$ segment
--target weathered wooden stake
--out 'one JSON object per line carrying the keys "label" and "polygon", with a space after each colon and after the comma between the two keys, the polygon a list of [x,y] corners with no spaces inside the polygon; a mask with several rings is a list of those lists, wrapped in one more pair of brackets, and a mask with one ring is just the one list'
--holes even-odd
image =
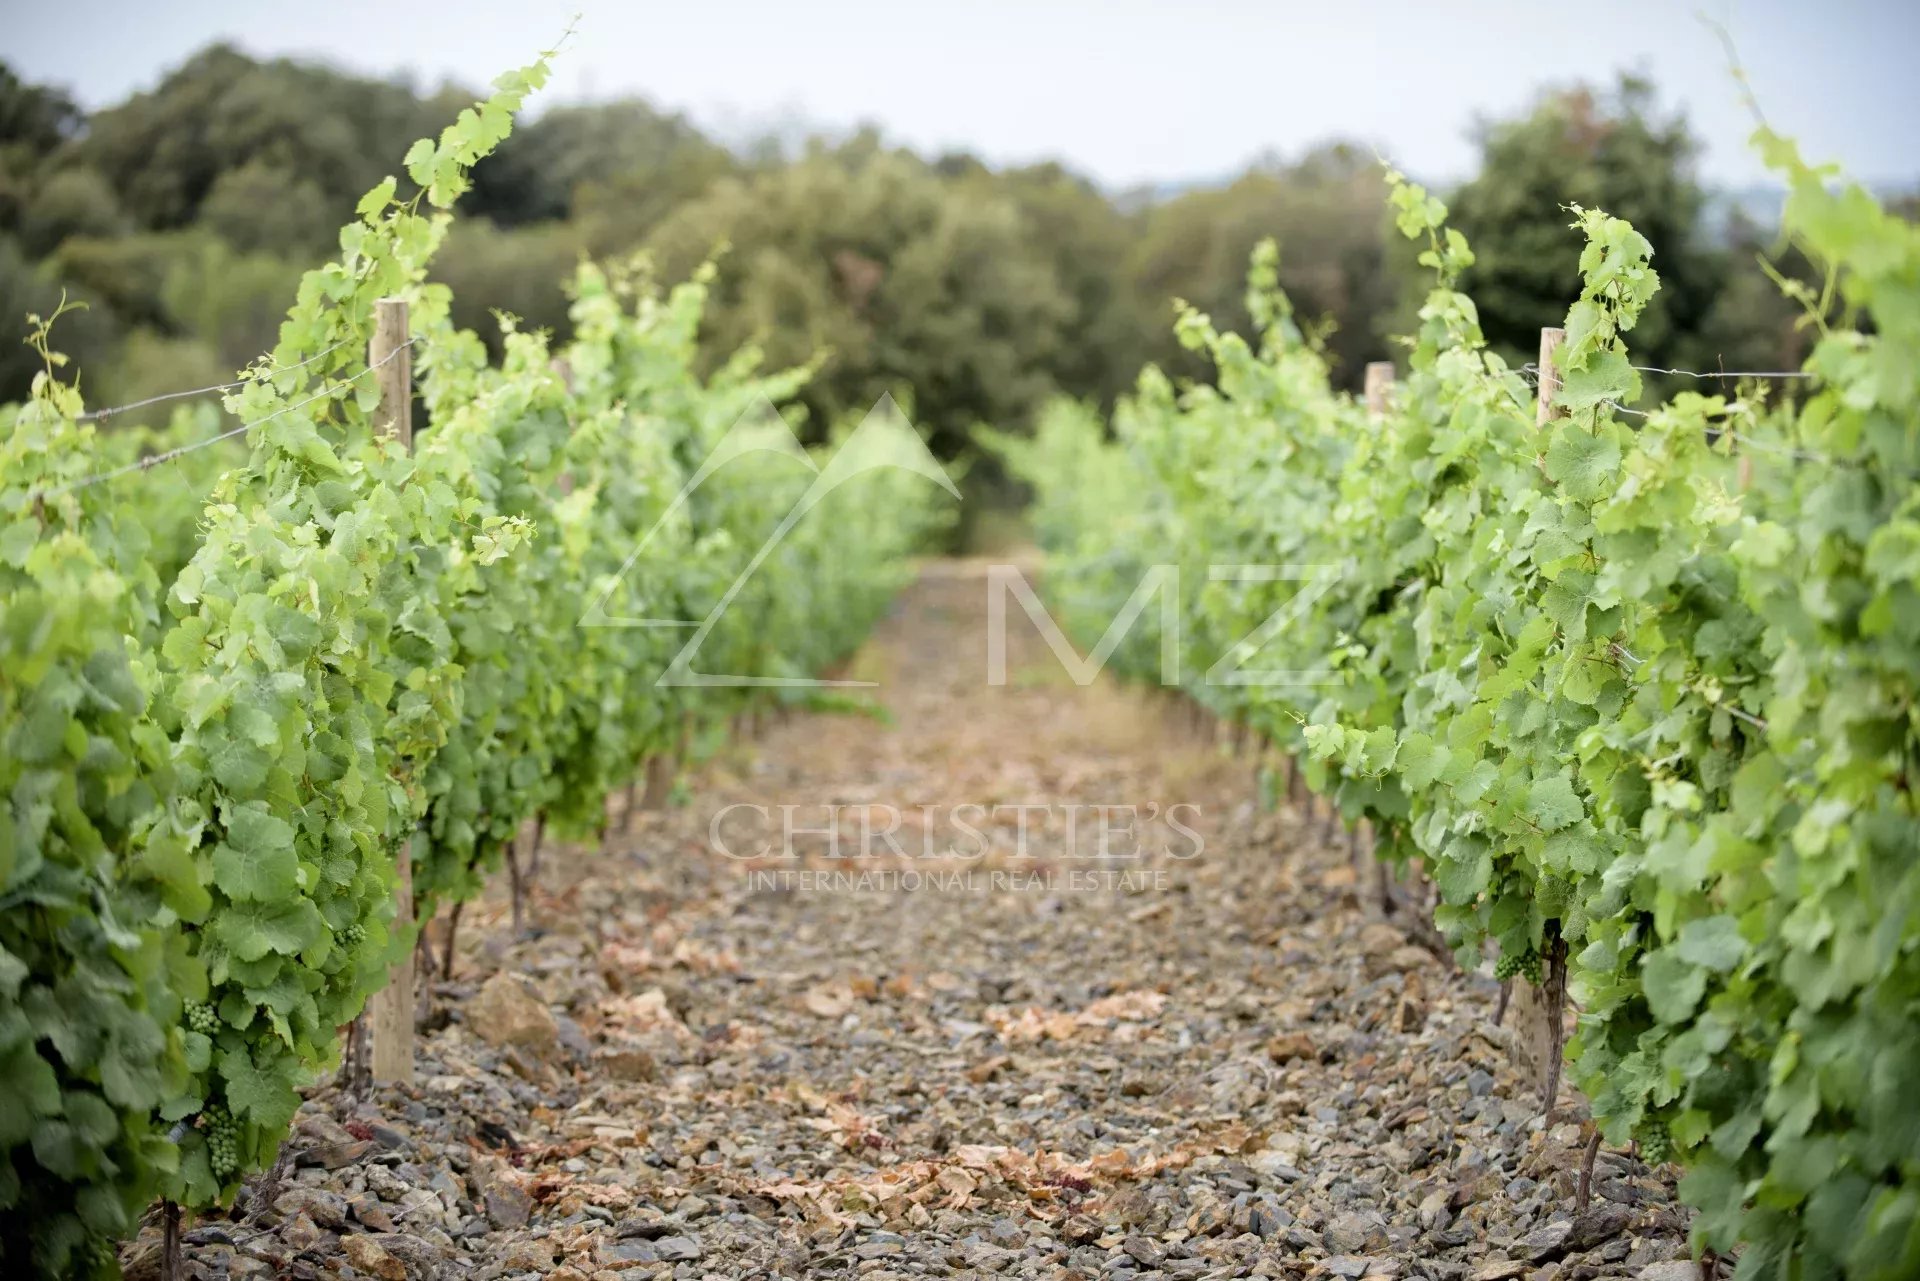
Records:
{"label": "weathered wooden stake", "polygon": [[526,881],[530,887],[537,879],[541,866],[545,843],[544,837],[546,820],[544,810],[536,814],[530,835],[530,851],[526,865]]}
{"label": "weathered wooden stake", "polygon": [[523,932],[523,901],[524,893],[522,873],[518,855],[519,841],[517,835],[508,839],[505,845],[505,863],[509,875],[512,931],[516,938]]}
{"label": "weathered wooden stake", "polygon": [[464,906],[464,901],[456,901],[450,909],[440,965],[440,976],[443,982],[452,980],[456,946],[457,932]]}
{"label": "weathered wooden stake", "polygon": [[341,1068],[337,1084],[355,1098],[363,1098],[367,1092],[369,1072],[367,1045],[368,1039],[368,1025],[372,1011],[370,1007],[346,1025]]}
{"label": "weathered wooden stake", "polygon": [[431,1014],[435,961],[427,928],[424,923],[416,937],[415,954],[416,1000],[415,1011],[416,1028],[425,1023]]}
{"label": "weathered wooden stake", "polygon": [[1553,1125],[1561,1077],[1565,1035],[1564,1020],[1567,980],[1567,946],[1556,925],[1549,923],[1552,936],[1546,959],[1546,1012],[1550,1021],[1549,1032],[1550,1058],[1546,1083],[1543,1090],[1544,1129],[1550,1130]]}
{"label": "weathered wooden stake", "polygon": [[[412,388],[407,301],[390,297],[376,302],[375,328],[368,355],[381,396],[373,418],[376,431],[397,441],[404,449],[412,449],[411,403]],[[375,1080],[407,1084],[414,1081],[414,1040],[415,1014],[413,950],[409,947],[391,970],[387,986],[370,1001],[372,1043],[371,1070]],[[414,925],[411,856],[412,840],[407,839],[395,854],[395,928],[404,930]]]}
{"label": "weathered wooden stake", "polygon": [[177,1203],[170,1200],[162,1202],[163,1236],[161,1264],[162,1281],[184,1281],[185,1274],[182,1252],[181,1223],[181,1209]]}
{"label": "weathered wooden stake", "polygon": [[1562,386],[1557,360],[1557,352],[1567,336],[1564,329],[1542,327],[1540,335],[1536,422],[1541,427],[1561,415],[1561,411],[1552,404]]}
{"label": "weathered wooden stake", "polygon": [[[1386,862],[1375,859],[1375,843],[1370,824],[1363,852],[1360,837],[1361,820],[1356,820],[1349,834],[1349,856],[1356,874],[1356,894],[1358,890],[1365,861],[1375,860],[1378,882],[1377,886],[1382,916],[1393,915],[1393,903]],[[1365,409],[1370,419],[1379,419],[1385,416],[1397,373],[1392,361],[1374,361],[1366,364],[1364,378]]]}
{"label": "weathered wooden stake", "polygon": [[640,802],[642,808],[649,811],[664,810],[670,797],[676,774],[676,763],[672,756],[664,752],[658,752],[647,761],[644,790]]}
{"label": "weathered wooden stake", "polygon": [[1365,404],[1368,415],[1374,418],[1382,417],[1386,413],[1388,396],[1395,380],[1395,367],[1392,361],[1368,362],[1365,368],[1364,385]]}

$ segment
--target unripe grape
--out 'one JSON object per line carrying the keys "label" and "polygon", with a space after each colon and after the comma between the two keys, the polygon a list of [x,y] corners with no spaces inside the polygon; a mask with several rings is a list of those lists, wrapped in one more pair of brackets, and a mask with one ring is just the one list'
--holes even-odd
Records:
{"label": "unripe grape", "polygon": [[227,1110],[216,1106],[208,1109],[201,1115],[202,1128],[206,1138],[210,1168],[216,1179],[224,1183],[239,1170],[239,1127]]}
{"label": "unripe grape", "polygon": [[211,1004],[203,1002],[188,1002],[186,1009],[186,1025],[190,1031],[210,1036],[218,1030],[220,1022],[217,1012]]}
{"label": "unripe grape", "polygon": [[1673,1151],[1669,1126],[1665,1118],[1654,1113],[1644,1117],[1634,1133],[1639,1144],[1641,1157],[1650,1166],[1656,1167],[1665,1164],[1672,1159]]}

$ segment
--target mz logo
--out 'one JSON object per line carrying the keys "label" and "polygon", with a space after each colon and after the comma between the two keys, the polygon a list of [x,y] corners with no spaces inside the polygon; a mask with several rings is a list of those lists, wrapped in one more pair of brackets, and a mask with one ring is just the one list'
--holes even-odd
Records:
{"label": "mz logo", "polygon": [[[1089,656],[1081,658],[1017,566],[991,565],[988,574],[988,684],[1003,685],[1007,682],[1006,625],[1008,596],[1017,602],[1076,683],[1090,685],[1155,596],[1159,602],[1160,681],[1165,686],[1180,686],[1181,638],[1180,568],[1173,564],[1152,565],[1107,628]],[[1217,565],[1209,567],[1208,581],[1226,583],[1298,582],[1300,586],[1257,627],[1233,645],[1206,671],[1205,684],[1237,686],[1311,686],[1335,683],[1335,674],[1329,669],[1245,671],[1244,665],[1292,624],[1334,583],[1339,566],[1290,563],[1274,565]]]}

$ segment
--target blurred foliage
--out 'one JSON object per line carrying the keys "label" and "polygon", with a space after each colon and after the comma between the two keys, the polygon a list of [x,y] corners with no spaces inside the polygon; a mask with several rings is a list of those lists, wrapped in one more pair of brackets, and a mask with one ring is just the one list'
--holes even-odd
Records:
{"label": "blurred foliage", "polygon": [[144,228],[166,230],[194,224],[215,194],[234,198],[221,182],[238,170],[242,189],[263,193],[279,187],[271,204],[258,210],[262,236],[277,236],[278,247],[312,256],[326,252],[339,209],[274,225],[293,195],[312,189],[323,200],[350,200],[378,183],[391,166],[391,139],[420,135],[449,112],[439,99],[421,99],[407,84],[346,75],[325,66],[282,59],[261,62],[225,44],[204,49],[150,90],[93,115],[70,155],[56,160],[97,169],[119,194],[121,206]]}
{"label": "blurred foliage", "polygon": [[1059,387],[1108,402],[1128,389],[1147,352],[1147,341],[1167,330],[1141,303],[1125,265],[1138,234],[1137,219],[1128,217],[1087,180],[1058,165],[1047,164],[993,173],[970,159],[946,162],[946,170],[963,174],[974,186],[997,191],[1016,205],[1025,224],[1029,247],[1051,266],[1055,282],[1065,296],[1066,312],[1059,345],[1048,365]]}
{"label": "blurred foliage", "polygon": [[647,240],[660,272],[677,279],[724,246],[707,335],[715,352],[757,344],[776,367],[801,364],[824,351],[826,366],[802,396],[816,422],[864,411],[885,393],[911,394],[938,453],[954,453],[974,424],[1021,419],[1056,386],[1052,373],[1071,308],[1044,248],[1032,237],[1018,205],[987,183],[949,180],[910,153],[885,149],[872,134],[863,134],[836,148],[817,146],[792,163],[724,180],[673,213]]}
{"label": "blurred foliage", "polygon": [[1255,329],[1245,300],[1245,265],[1257,243],[1270,237],[1281,245],[1280,282],[1311,329],[1317,324],[1337,371],[1351,383],[1366,362],[1383,358],[1393,304],[1408,286],[1398,257],[1388,257],[1386,189],[1381,164],[1371,151],[1343,143],[1320,148],[1293,165],[1265,160],[1227,187],[1190,193],[1150,210],[1131,262],[1136,294],[1155,300],[1158,311],[1150,356],[1165,369],[1193,378],[1205,377],[1206,363],[1179,343],[1172,324],[1177,298],[1210,315],[1219,327],[1243,333]]}
{"label": "blurred foliage", "polygon": [[707,139],[681,116],[664,114],[641,101],[621,100],[597,105],[556,107],[518,129],[484,165],[477,168],[465,208],[509,226],[568,218],[587,202],[615,235],[626,233],[616,248],[628,248],[675,206],[739,165],[727,150]]}
{"label": "blurred foliage", "polygon": [[453,292],[452,312],[455,325],[483,336],[496,360],[501,356],[505,337],[495,315],[511,315],[527,328],[569,333],[568,302],[562,283],[573,278],[584,244],[577,225],[553,220],[522,227],[504,228],[484,220],[460,220],[452,226],[433,266],[433,278],[450,286]]}
{"label": "blurred foliage", "polygon": [[[1147,361],[1178,379],[1211,380],[1210,368],[1178,344],[1170,322],[1181,299],[1232,331],[1249,328],[1242,265],[1262,237],[1280,241],[1280,280],[1345,387],[1410,327],[1418,272],[1386,224],[1381,163],[1368,147],[1332,142],[1296,159],[1264,158],[1222,183],[1163,193],[1108,193],[1059,164],[995,169],[964,153],[928,159],[888,146],[872,131],[796,147],[770,138],[732,150],[642,100],[553,107],[523,126],[477,173],[433,274],[453,287],[457,322],[500,344],[493,311],[567,339],[569,303],[560,285],[579,258],[645,253],[664,280],[723,250],[701,341],[709,354],[757,343],[777,365],[822,361],[805,403],[813,430],[890,392],[908,396],[939,453],[956,454],[978,421],[1022,429],[1056,391],[1110,405]],[[91,398],[124,400],[228,377],[267,345],[292,280],[331,251],[333,228],[387,171],[391,139],[421,135],[470,96],[456,85],[433,90],[214,44],[127,101],[87,115],[60,88],[30,84],[0,64],[0,318],[17,334],[28,310],[49,311],[64,293],[88,306],[62,319],[60,343],[77,356]],[[1761,263],[1810,281],[1806,264],[1772,240],[1773,226],[1717,214],[1691,171],[1695,145],[1682,119],[1662,115],[1648,86],[1628,79],[1602,92],[1582,87],[1546,95],[1528,115],[1482,126],[1482,170],[1456,192],[1455,215],[1480,254],[1468,280],[1491,340],[1524,359],[1573,295],[1579,246],[1564,205],[1598,206],[1629,219],[1661,247],[1662,290],[1635,343],[1655,363],[1694,367],[1775,367],[1797,360],[1804,341]],[[34,367],[29,351],[0,341],[0,401],[22,398]]]}
{"label": "blurred foliage", "polygon": [[[1707,225],[1706,194],[1691,174],[1697,145],[1680,116],[1661,116],[1653,89],[1645,80],[1625,75],[1604,94],[1584,86],[1548,94],[1526,118],[1481,125],[1481,171],[1450,200],[1455,223],[1475,248],[1475,261],[1462,278],[1462,289],[1479,303],[1483,330],[1491,344],[1516,365],[1537,359],[1539,328],[1558,324],[1580,283],[1567,205],[1599,208],[1629,222],[1656,247],[1661,289],[1635,327],[1635,356],[1654,366],[1694,369],[1797,367],[1800,347],[1793,322],[1801,310],[1765,277],[1754,261],[1764,249],[1761,230],[1736,213],[1731,226],[1717,230]],[[1812,274],[1795,253],[1789,266],[1796,275]]]}

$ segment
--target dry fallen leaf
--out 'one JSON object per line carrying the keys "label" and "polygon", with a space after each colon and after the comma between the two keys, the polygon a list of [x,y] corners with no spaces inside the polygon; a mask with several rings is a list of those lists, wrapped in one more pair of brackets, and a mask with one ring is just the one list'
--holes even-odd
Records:
{"label": "dry fallen leaf", "polygon": [[853,1008],[854,994],[844,986],[831,987],[817,987],[810,989],[803,998],[803,1003],[808,1011],[823,1018],[836,1019],[843,1017]]}
{"label": "dry fallen leaf", "polygon": [[663,991],[656,987],[636,995],[618,998],[602,1003],[599,1010],[603,1023],[609,1027],[635,1033],[666,1031],[678,1038],[694,1039],[693,1034],[672,1010]]}
{"label": "dry fallen leaf", "polygon": [[1111,995],[1092,1002],[1080,1015],[1081,1021],[1102,1021],[1109,1020],[1146,1021],[1158,1016],[1168,1003],[1165,994],[1150,990],[1136,990]]}

